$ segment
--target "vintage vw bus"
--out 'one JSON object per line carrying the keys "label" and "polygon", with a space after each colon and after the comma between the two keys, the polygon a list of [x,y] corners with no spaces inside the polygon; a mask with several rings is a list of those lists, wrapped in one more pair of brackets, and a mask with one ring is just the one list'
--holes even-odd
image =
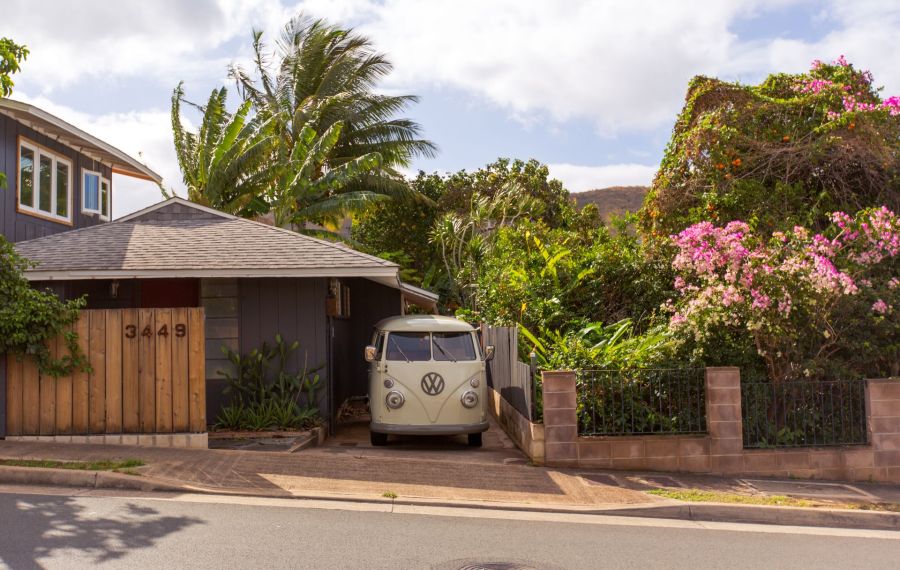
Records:
{"label": "vintage vw bus", "polygon": [[438,435],[467,434],[469,446],[481,446],[483,432],[488,429],[487,419],[485,361],[493,357],[493,346],[485,347],[483,355],[473,326],[454,318],[429,315],[389,317],[376,324],[372,345],[365,347],[365,358],[369,363],[369,403],[372,419],[370,427],[372,445],[386,445],[388,434],[417,435]]}

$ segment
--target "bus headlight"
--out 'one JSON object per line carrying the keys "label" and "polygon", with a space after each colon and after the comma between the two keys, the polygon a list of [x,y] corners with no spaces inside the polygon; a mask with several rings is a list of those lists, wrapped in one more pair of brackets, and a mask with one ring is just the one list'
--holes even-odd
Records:
{"label": "bus headlight", "polygon": [[402,393],[396,391],[392,391],[387,394],[385,398],[385,402],[388,408],[393,409],[398,409],[403,406],[405,402],[405,398]]}
{"label": "bus headlight", "polygon": [[470,409],[475,407],[478,403],[479,399],[477,394],[473,391],[469,390],[462,394],[461,398],[461,402],[463,406]]}

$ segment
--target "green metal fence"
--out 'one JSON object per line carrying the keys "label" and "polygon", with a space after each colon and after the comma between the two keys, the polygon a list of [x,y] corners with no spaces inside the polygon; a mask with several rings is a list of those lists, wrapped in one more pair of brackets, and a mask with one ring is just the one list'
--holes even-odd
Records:
{"label": "green metal fence", "polygon": [[705,369],[640,369],[626,371],[614,370],[582,370],[577,372],[577,398],[579,429],[580,435],[622,435],[707,433],[706,414]]}
{"label": "green metal fence", "polygon": [[798,380],[773,383],[769,381],[752,380],[741,382],[744,448],[755,448],[856,445],[867,444],[866,395],[866,380],[834,380],[828,381]]}

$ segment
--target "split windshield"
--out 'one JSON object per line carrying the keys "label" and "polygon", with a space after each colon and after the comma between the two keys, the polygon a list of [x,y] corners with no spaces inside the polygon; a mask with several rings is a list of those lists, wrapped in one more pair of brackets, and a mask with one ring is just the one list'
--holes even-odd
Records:
{"label": "split windshield", "polygon": [[390,332],[387,337],[386,358],[391,361],[427,361],[433,358],[437,361],[469,361],[476,360],[477,356],[471,334],[467,332],[439,333],[415,332]]}

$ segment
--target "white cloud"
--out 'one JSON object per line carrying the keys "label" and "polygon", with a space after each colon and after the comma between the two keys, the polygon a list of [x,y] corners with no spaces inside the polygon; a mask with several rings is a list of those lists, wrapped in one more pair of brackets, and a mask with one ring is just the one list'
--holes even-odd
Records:
{"label": "white cloud", "polygon": [[617,164],[598,166],[589,166],[560,163],[548,165],[551,177],[559,179],[570,192],[579,192],[612,186],[630,186],[634,185],[649,186],[657,170],[657,165],[627,164]]}
{"label": "white cloud", "polygon": [[[675,2],[644,0],[619,1],[571,0],[564,2],[500,0],[489,2],[387,0],[363,11],[372,17],[358,28],[395,62],[395,71],[388,79],[390,87],[413,89],[426,85],[448,86],[464,90],[503,106],[514,116],[528,122],[588,120],[603,134],[649,129],[670,123],[682,104],[688,80],[697,73],[743,80],[760,78],[773,71],[805,71],[813,58],[831,59],[842,53],[859,65],[870,67],[889,90],[900,90],[900,69],[894,63],[897,31],[900,26],[900,4],[866,0],[815,5],[803,0],[695,0]],[[788,37],[742,40],[732,30],[739,21],[756,16],[763,27],[768,11],[798,3],[814,18],[835,28],[817,42]]]}
{"label": "white cloud", "polygon": [[[688,79],[697,73],[750,80],[774,71],[801,71],[815,58],[830,59],[842,53],[859,66],[871,68],[888,95],[900,92],[900,67],[895,65],[896,38],[900,23],[900,4],[873,0],[816,4],[803,0],[686,0],[682,2],[597,0],[494,0],[490,2],[471,0],[190,0],[79,0],[3,0],[0,34],[29,45],[31,54],[17,79],[17,98],[28,92],[33,102],[136,156],[141,151],[146,162],[164,176],[166,185],[181,189],[181,178],[171,145],[167,90],[154,105],[122,113],[85,114],[57,95],[79,80],[96,78],[129,83],[134,89],[186,80],[189,97],[198,99],[223,82],[229,61],[248,61],[250,28],[263,28],[270,46],[287,20],[301,10],[355,27],[393,60],[396,68],[382,87],[393,92],[419,93],[431,87],[448,87],[496,105],[510,115],[550,132],[570,121],[588,122],[604,137],[669,126],[682,105]],[[813,42],[796,37],[738,38],[733,30],[738,22],[757,15],[761,30],[771,7],[797,3],[831,30]],[[573,191],[619,184],[649,184],[656,167],[644,163],[582,166],[560,162],[550,168]],[[117,179],[116,215],[159,199],[154,185]],[[103,102],[103,92],[93,95]]]}
{"label": "white cloud", "polygon": [[[8,36],[28,46],[31,52],[25,65],[23,75],[30,91],[46,94],[83,78],[100,77],[158,78],[173,84],[180,79],[225,77],[225,64],[240,54],[216,55],[216,49],[235,37],[249,37],[251,27],[275,28],[274,22],[282,23],[287,16],[281,6],[264,0],[115,0],[82,0],[75,2],[68,0],[4,0],[3,15],[0,19],[0,36]],[[243,45],[249,49],[249,40]]]}
{"label": "white cloud", "polygon": [[550,118],[555,121],[587,118],[603,132],[651,128],[670,120],[680,106],[687,80],[696,73],[711,73],[725,66],[738,41],[729,31],[730,22],[758,2],[600,2],[596,1],[528,2],[517,0],[464,3],[455,1],[421,2],[414,0],[387,0],[374,21],[365,24],[359,29],[373,37],[378,47],[387,52],[397,67],[389,83],[411,86],[433,84],[461,88],[500,104],[519,117]]}

